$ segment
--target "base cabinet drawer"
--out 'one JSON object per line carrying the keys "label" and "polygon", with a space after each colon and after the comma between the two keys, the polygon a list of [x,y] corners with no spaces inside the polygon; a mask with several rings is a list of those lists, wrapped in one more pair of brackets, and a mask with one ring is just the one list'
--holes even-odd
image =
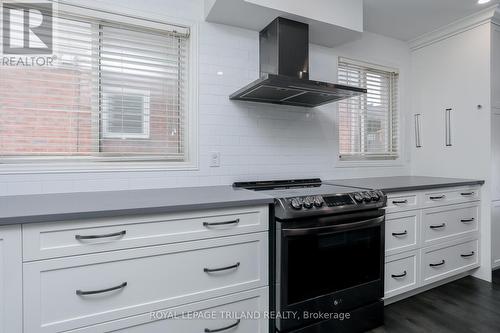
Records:
{"label": "base cabinet drawer", "polygon": [[392,213],[409,210],[417,209],[419,205],[419,198],[417,193],[409,192],[403,192],[401,193],[393,193],[387,195],[387,205],[386,209],[387,213]]}
{"label": "base cabinet drawer", "polygon": [[409,211],[400,213],[387,214],[385,225],[385,252],[386,256],[415,249],[419,246],[420,234],[420,211]]}
{"label": "base cabinet drawer", "polygon": [[479,204],[475,203],[463,204],[436,208],[426,209],[423,211],[422,220],[422,231],[423,245],[428,246],[454,238],[461,238],[473,233],[478,232],[479,220]]}
{"label": "base cabinet drawer", "polygon": [[96,324],[163,308],[200,301],[206,299],[266,286],[268,282],[268,233],[259,233],[208,240],[119,251],[75,257],[24,263],[24,303],[25,333],[38,332],[58,332]]}
{"label": "base cabinet drawer", "polygon": [[426,248],[422,250],[422,280],[423,284],[431,283],[471,269],[479,266],[479,253],[478,240],[465,240],[463,241],[449,242],[449,243],[437,246]]}
{"label": "base cabinet drawer", "polygon": [[423,198],[421,203],[426,207],[438,206],[445,205],[463,203],[480,200],[480,188],[475,186],[468,186],[470,187],[454,188],[433,190],[422,193]]}
{"label": "base cabinet drawer", "polygon": [[62,221],[38,224],[27,224],[23,226],[23,258],[25,262],[29,261],[94,253],[132,248],[230,236],[247,233],[261,232],[268,230],[268,208],[263,205],[254,207],[221,209],[187,213],[157,214],[153,215],[116,217],[85,220]]}
{"label": "base cabinet drawer", "polygon": [[418,287],[419,283],[420,258],[419,251],[412,251],[388,257],[386,257],[385,268],[385,291],[384,296],[387,298],[400,294]]}
{"label": "base cabinet drawer", "polygon": [[157,311],[97,325],[69,331],[71,333],[106,333],[110,332],[131,333],[203,333],[207,332],[250,333],[269,333],[268,321],[264,318],[263,314],[268,308],[268,287],[250,291],[175,308]]}

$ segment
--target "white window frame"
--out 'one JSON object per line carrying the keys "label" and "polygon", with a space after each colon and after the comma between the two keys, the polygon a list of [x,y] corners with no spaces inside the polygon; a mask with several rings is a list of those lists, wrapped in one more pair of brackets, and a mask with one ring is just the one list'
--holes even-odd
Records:
{"label": "white window frame", "polygon": [[[150,95],[149,91],[144,91],[132,89],[127,89],[114,92],[110,91],[103,92],[101,101],[102,115],[102,139],[148,139],[150,136]],[[119,97],[128,95],[141,96],[143,99],[143,106],[142,113],[143,117],[142,126],[142,133],[127,133],[113,132],[109,131],[109,119],[111,111],[107,102],[103,101],[109,101],[109,96],[114,96],[119,96]]]}
{"label": "white window frame", "polygon": [[44,158],[22,157],[5,160],[0,160],[0,174],[10,175],[15,174],[46,174],[69,173],[130,172],[157,171],[174,171],[199,170],[199,164],[198,85],[198,46],[199,26],[196,22],[175,17],[170,17],[151,11],[140,11],[126,7],[118,8],[114,5],[108,5],[103,3],[90,6],[84,5],[57,3],[56,10],[66,14],[128,24],[158,30],[164,29],[165,25],[170,26],[174,25],[189,28],[190,32],[189,41],[188,82],[187,101],[185,119],[186,126],[185,137],[186,160],[182,162],[163,160],[145,160],[135,161],[129,158],[122,161],[110,161],[103,158],[87,158],[80,160],[76,160],[70,157],[55,157],[48,161]]}
{"label": "white window frame", "polygon": [[[342,168],[347,167],[363,167],[394,166],[396,167],[403,166],[402,158],[403,154],[404,138],[401,137],[400,126],[404,122],[404,118],[401,112],[401,103],[400,99],[401,93],[401,81],[398,76],[398,95],[396,100],[397,106],[396,110],[397,114],[397,127],[393,129],[394,123],[392,120],[388,127],[391,127],[391,131],[395,130],[397,135],[398,145],[397,155],[392,157],[386,156],[376,157],[378,156],[354,155],[341,156],[340,149],[340,139],[338,142],[336,167]],[[395,67],[380,65],[370,62],[351,59],[346,57],[340,56],[337,61],[344,61],[358,65],[365,66],[376,70],[396,73],[399,75],[399,70]],[[337,140],[340,132],[339,126],[338,124],[337,129]],[[395,109],[391,109],[391,118],[393,117],[392,113]]]}

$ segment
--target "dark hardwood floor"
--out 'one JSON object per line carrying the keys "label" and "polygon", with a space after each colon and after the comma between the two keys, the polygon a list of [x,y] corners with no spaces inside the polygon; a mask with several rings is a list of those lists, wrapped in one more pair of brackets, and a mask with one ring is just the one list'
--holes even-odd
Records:
{"label": "dark hardwood floor", "polygon": [[492,284],[469,276],[390,305],[385,308],[385,325],[369,332],[376,333],[417,333],[462,333],[491,333],[500,332],[500,270],[494,271]]}

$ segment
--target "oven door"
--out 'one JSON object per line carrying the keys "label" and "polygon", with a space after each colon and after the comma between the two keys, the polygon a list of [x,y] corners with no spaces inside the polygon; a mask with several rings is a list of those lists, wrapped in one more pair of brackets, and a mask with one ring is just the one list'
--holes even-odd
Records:
{"label": "oven door", "polygon": [[335,313],[346,312],[378,301],[383,297],[384,255],[384,229],[385,213],[383,209],[350,214],[292,221],[278,222],[276,255],[277,265],[277,281],[276,291],[277,309],[281,314],[298,313],[298,317],[277,320],[277,328],[281,333],[306,326],[319,320],[314,317],[304,319],[303,313]]}

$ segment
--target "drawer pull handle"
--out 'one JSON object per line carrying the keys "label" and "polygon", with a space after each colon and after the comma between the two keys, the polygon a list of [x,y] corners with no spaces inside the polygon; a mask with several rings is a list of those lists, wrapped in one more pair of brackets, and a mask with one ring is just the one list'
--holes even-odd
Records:
{"label": "drawer pull handle", "polygon": [[392,233],[392,236],[396,237],[400,236],[404,236],[408,234],[407,230],[403,231],[405,232],[396,233]]}
{"label": "drawer pull handle", "polygon": [[432,200],[441,200],[445,198],[446,196],[444,195],[440,195],[442,196],[430,196],[429,198]]}
{"label": "drawer pull handle", "polygon": [[431,229],[435,229],[444,228],[446,225],[446,223],[443,223],[439,225],[431,225],[430,227]]}
{"label": "drawer pull handle", "polygon": [[226,225],[237,224],[240,222],[240,219],[236,219],[236,220],[227,221],[223,222],[217,222],[211,223],[207,222],[203,222],[203,226],[208,228],[210,227]]}
{"label": "drawer pull handle", "polygon": [[436,267],[441,266],[445,264],[445,260],[443,260],[439,263],[435,264],[429,264],[430,267]]}
{"label": "drawer pull handle", "polygon": [[475,252],[473,251],[469,254],[461,254],[462,259],[463,258],[466,258],[471,257],[475,255]]}
{"label": "drawer pull handle", "polygon": [[212,269],[206,268],[204,268],[204,272],[206,273],[210,273],[224,271],[229,270],[236,269],[240,266],[240,262],[237,262],[236,264],[229,266],[221,268]]}
{"label": "drawer pull handle", "polygon": [[122,236],[126,235],[126,230],[122,230],[122,231],[114,233],[99,235],[75,235],[75,239],[80,240],[98,239],[103,238],[120,237],[124,237]]}
{"label": "drawer pull handle", "polygon": [[469,223],[475,221],[475,218],[470,218],[468,219],[462,219],[461,222],[465,223]]}
{"label": "drawer pull handle", "polygon": [[463,196],[471,196],[475,194],[475,192],[464,192],[460,194]]}
{"label": "drawer pull handle", "polygon": [[407,275],[407,271],[406,270],[401,274],[397,274],[399,275],[393,274],[392,273],[391,277],[396,279],[399,278],[405,277]]}
{"label": "drawer pull handle", "polygon": [[229,326],[223,328],[217,329],[211,329],[205,328],[204,332],[207,333],[213,333],[226,331],[236,327],[240,324],[241,320],[239,318],[235,323]]}
{"label": "drawer pull handle", "polygon": [[117,286],[105,289],[100,290],[88,291],[76,290],[76,295],[81,296],[98,294],[103,293],[105,293],[121,289],[125,288],[127,286],[127,282],[123,282],[123,283]]}
{"label": "drawer pull handle", "polygon": [[402,200],[398,201],[396,200],[391,202],[396,205],[399,204],[407,204],[408,202],[408,200]]}

